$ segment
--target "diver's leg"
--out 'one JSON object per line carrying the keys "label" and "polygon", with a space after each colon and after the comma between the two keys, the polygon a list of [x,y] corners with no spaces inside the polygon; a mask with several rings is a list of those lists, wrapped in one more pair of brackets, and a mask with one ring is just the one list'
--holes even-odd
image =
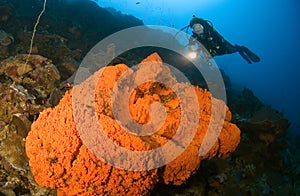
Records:
{"label": "diver's leg", "polygon": [[232,45],[230,42],[226,41],[225,40],[226,46],[226,52],[227,54],[231,54],[239,51],[239,47],[241,46],[236,45]]}

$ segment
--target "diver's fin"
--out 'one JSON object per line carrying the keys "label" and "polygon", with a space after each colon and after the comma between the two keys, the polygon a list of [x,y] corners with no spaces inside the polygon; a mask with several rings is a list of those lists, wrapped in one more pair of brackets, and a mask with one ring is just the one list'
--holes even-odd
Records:
{"label": "diver's fin", "polygon": [[260,60],[260,58],[254,53],[247,48],[245,46],[245,52],[247,55],[251,60],[251,61],[255,62],[259,62]]}
{"label": "diver's fin", "polygon": [[251,51],[246,47],[244,46],[240,46],[236,45],[238,51],[241,56],[250,64],[253,62],[259,62],[260,60],[260,59],[256,54]]}
{"label": "diver's fin", "polygon": [[241,56],[250,64],[252,64],[251,59],[250,61],[249,57],[244,53],[245,52],[240,50],[238,51]]}

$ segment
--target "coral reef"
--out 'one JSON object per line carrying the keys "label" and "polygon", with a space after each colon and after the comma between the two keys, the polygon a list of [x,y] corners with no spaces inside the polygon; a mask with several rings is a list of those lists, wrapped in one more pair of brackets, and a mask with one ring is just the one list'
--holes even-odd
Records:
{"label": "coral reef", "polygon": [[10,34],[6,33],[4,30],[0,30],[0,45],[4,46],[8,46],[9,45],[13,42],[14,42],[14,37]]}
{"label": "coral reef", "polygon": [[[216,156],[227,157],[238,145],[240,137],[240,131],[235,125],[230,123],[231,114],[226,106],[226,119],[220,135],[212,149],[203,157],[199,157],[199,149],[208,126],[211,114],[211,102],[212,98],[209,92],[195,87],[199,101],[199,108],[202,112],[199,117],[201,122],[198,126],[194,139],[181,155],[164,167],[147,171],[127,171],[113,167],[103,162],[92,154],[82,142],[76,129],[76,125],[73,118],[72,97],[72,90],[68,91],[58,105],[54,108],[43,111],[38,118],[32,125],[31,130],[26,139],[26,152],[29,158],[30,167],[36,181],[42,186],[59,189],[59,194],[64,195],[88,194],[93,195],[99,194],[138,195],[148,195],[160,178],[164,183],[179,185],[186,181],[199,167],[201,160]],[[128,69],[125,65],[121,64],[116,66],[103,68],[103,72],[97,84],[95,108],[99,119],[99,123],[103,125],[104,131],[115,143],[132,150],[147,150],[159,147],[175,134],[180,118],[180,107],[178,99],[167,87],[150,82],[141,85],[134,92],[129,104],[132,116],[140,123],[146,123],[150,115],[144,110],[155,101],[161,101],[165,106],[168,114],[164,125],[154,135],[139,137],[128,133],[120,127],[114,119],[111,112],[111,101],[109,96],[116,81]],[[147,66],[142,63],[139,68],[143,74],[156,74],[154,64],[162,64],[158,54],[153,54],[142,62],[153,62],[152,66]],[[84,89],[89,88],[90,80],[79,85],[84,85]],[[81,118],[85,119],[90,112],[86,111]],[[224,103],[219,100],[220,107],[225,107]]]}
{"label": "coral reef", "polygon": [[24,89],[21,85],[11,85],[12,89],[25,96],[29,99],[33,100],[36,98],[43,99],[49,96],[51,92],[54,87],[55,82],[60,79],[60,75],[55,65],[48,59],[39,55],[32,55],[29,59],[29,63],[25,64],[26,55],[19,55],[13,58],[9,58],[1,62],[0,70],[0,74],[4,74],[12,79],[16,84],[21,84],[28,89]]}
{"label": "coral reef", "polygon": [[13,9],[11,4],[9,2],[5,1],[2,2],[1,0],[0,5],[0,21],[2,22],[6,22],[9,18],[12,13]]}
{"label": "coral reef", "polygon": [[0,59],[7,58],[9,55],[9,50],[8,46],[12,44],[14,41],[14,37],[10,34],[5,32],[4,30],[0,29]]}
{"label": "coral reef", "polygon": [[[205,162],[197,175],[205,175],[209,180],[207,184],[207,190],[209,195],[221,195],[229,193],[233,195],[294,195],[293,188],[291,185],[293,180],[291,175],[286,173],[286,168],[289,164],[284,163],[281,153],[287,146],[286,142],[283,138],[290,123],[279,113],[268,106],[262,106],[255,110],[246,110],[238,115],[234,115],[235,119],[233,119],[242,130],[240,143],[236,151],[232,153],[230,159],[224,160],[213,159]],[[243,101],[254,94],[243,91],[238,97],[241,103],[233,102],[237,105],[243,103],[244,107],[250,107],[254,105],[261,105],[257,98],[253,99],[247,103]]]}
{"label": "coral reef", "polygon": [[[41,2],[34,0],[26,0],[26,4],[19,0],[0,0],[0,19],[1,39],[5,38],[5,45],[0,44],[0,160],[0,195],[57,195],[56,191],[37,185],[29,169],[28,159],[25,155],[25,139],[33,123],[44,109],[56,106],[67,89],[71,88],[72,78],[68,79],[77,69],[84,55],[101,39],[121,29],[138,25],[142,25],[142,21],[130,16],[125,16],[115,10],[99,8],[93,1],[79,0],[71,4],[65,1],[57,0],[47,1],[47,10],[42,17],[37,29],[33,45],[32,56],[29,60],[28,66],[24,67],[25,59],[28,52],[33,27],[37,16],[41,10]],[[180,196],[193,195],[300,195],[300,189],[300,135],[287,139],[286,130],[289,122],[279,113],[273,109],[264,105],[254,94],[251,90],[246,88],[241,92],[236,92],[230,84],[230,78],[222,73],[226,87],[229,107],[232,114],[232,121],[241,129],[241,140],[236,150],[226,159],[213,158],[209,160],[196,159],[194,155],[199,144],[193,142],[189,148],[190,153],[184,153],[167,166],[160,168],[151,178],[150,173],[137,175],[133,179],[113,178],[109,176],[119,176],[120,172],[125,176],[130,174],[119,170],[115,169],[102,179],[108,179],[104,182],[110,186],[126,181],[137,186],[141,179],[136,182],[135,178],[153,179],[149,185],[147,191],[157,183],[151,192],[151,196],[166,195]],[[154,52],[158,52],[165,63],[171,64],[184,73],[194,85],[207,88],[202,76],[188,61],[172,51],[153,47],[144,47],[128,51],[112,61],[110,65],[124,63],[130,67],[137,64],[148,55]],[[161,101],[169,104],[166,108],[175,106],[176,101],[167,102],[173,95],[168,88],[155,84],[147,83],[137,89],[134,101],[139,103],[132,104],[131,110],[135,113],[147,111],[146,105],[156,101]],[[79,144],[81,159],[72,162],[76,167],[76,171],[80,177],[86,167],[96,167],[95,173],[85,170],[92,178],[99,174],[98,160]],[[98,113],[103,117],[111,119],[109,102],[105,93],[98,95],[107,102],[98,102],[100,108],[104,108],[103,113]],[[140,142],[146,147],[147,142],[159,140],[160,143],[149,143],[152,145],[163,145],[173,133],[158,135],[153,139]],[[92,187],[87,183],[89,178],[79,179],[74,177],[71,186],[82,184],[87,187]],[[207,100],[209,93],[197,88],[197,92],[202,94],[201,100]],[[211,157],[215,154],[223,156],[217,144],[213,153],[207,154]],[[150,118],[146,115],[138,115],[140,122],[147,122]],[[47,111],[61,111],[65,114],[65,108],[47,109]],[[178,115],[174,112],[169,114],[167,122]],[[66,187],[60,190],[58,194],[69,191],[75,192]],[[185,164],[182,169],[177,169],[181,161]],[[54,167],[57,159],[49,159]],[[112,68],[108,68],[107,72],[115,73]],[[124,190],[128,187],[120,187],[116,191]],[[170,39],[167,35],[159,39]],[[105,168],[112,168],[107,165],[100,164]],[[74,153],[74,157],[78,156],[79,150]],[[175,126],[179,122],[174,120]],[[116,140],[120,138],[110,137]],[[157,96],[161,93],[165,95]],[[63,102],[67,102],[65,97]]]}
{"label": "coral reef", "polygon": [[[26,73],[21,71],[17,75],[19,66],[24,64],[24,56],[13,57],[1,62],[1,72],[0,76],[1,80],[0,87],[0,131],[0,144],[1,142],[0,151],[0,192],[6,195],[24,194],[37,195],[51,195],[51,190],[39,187],[35,182],[29,170],[28,161],[25,151],[25,140],[33,120],[36,119],[41,111],[50,106],[47,102],[48,97],[41,96],[38,94],[44,91],[37,92],[33,96],[31,90],[27,90],[29,86],[32,90],[33,83],[37,89],[47,89],[49,84],[44,83],[49,82],[51,87],[51,81],[55,81],[55,77],[50,80],[46,80],[45,74],[37,75],[29,84],[27,79],[31,74],[38,73],[46,73],[51,70],[45,65],[41,59],[46,60],[46,58],[38,56],[33,56],[30,62],[31,70]],[[39,83],[35,83],[41,80],[45,82]],[[38,70],[35,69],[39,66]]]}

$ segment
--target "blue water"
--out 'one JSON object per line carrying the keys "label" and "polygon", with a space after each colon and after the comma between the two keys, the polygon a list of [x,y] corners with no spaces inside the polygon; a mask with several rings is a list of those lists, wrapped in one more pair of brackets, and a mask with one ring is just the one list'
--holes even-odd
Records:
{"label": "blue water", "polygon": [[219,67],[225,70],[235,85],[239,88],[247,87],[254,91],[255,95],[266,104],[270,105],[276,109],[292,122],[291,128],[292,132],[299,131],[300,113],[300,65],[299,61],[300,53],[300,2],[296,0],[260,0],[244,1],[214,0],[210,1],[178,0],[141,0],[137,1],[127,0],[97,0],[98,4],[103,7],[112,7],[126,14],[131,14],[143,20],[144,24],[149,25],[163,25],[180,29],[182,27],[188,24],[193,14],[199,17],[207,19],[211,21],[216,29],[231,43],[245,45],[260,56],[261,62],[249,65],[237,54],[233,54],[225,56],[217,57],[215,59]]}

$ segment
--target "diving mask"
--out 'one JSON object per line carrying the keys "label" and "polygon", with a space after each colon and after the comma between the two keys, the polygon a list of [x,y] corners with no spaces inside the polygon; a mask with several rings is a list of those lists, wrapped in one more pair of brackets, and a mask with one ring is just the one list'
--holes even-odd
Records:
{"label": "diving mask", "polygon": [[204,29],[202,25],[198,23],[195,23],[192,27],[194,33],[198,35],[202,34],[204,30]]}

